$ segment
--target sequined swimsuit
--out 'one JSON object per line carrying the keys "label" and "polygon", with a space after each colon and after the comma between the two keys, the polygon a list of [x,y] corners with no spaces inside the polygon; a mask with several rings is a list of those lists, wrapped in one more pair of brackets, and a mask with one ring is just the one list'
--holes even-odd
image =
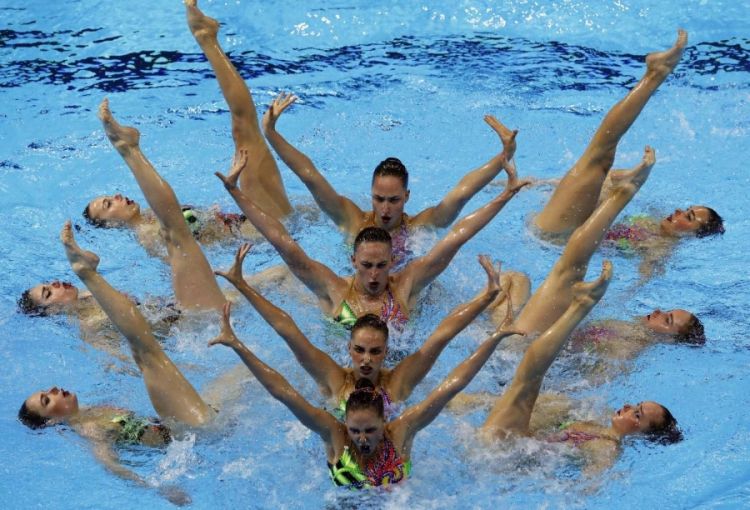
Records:
{"label": "sequined swimsuit", "polygon": [[611,242],[619,249],[626,251],[631,251],[637,249],[643,242],[655,237],[650,217],[643,215],[628,217],[625,222],[616,224],[612,226],[605,236],[605,240]]}
{"label": "sequined swimsuit", "polygon": [[403,461],[390,440],[385,436],[376,458],[369,460],[364,468],[360,467],[346,446],[340,458],[335,465],[328,463],[329,473],[334,484],[338,486],[346,486],[352,489],[372,488],[378,486],[386,486],[400,482],[409,476],[411,469],[411,461]]}
{"label": "sequined swimsuit", "polygon": [[[385,289],[380,315],[381,319],[398,331],[402,331],[408,321],[408,311],[397,301],[389,286]],[[352,327],[358,318],[350,304],[345,299],[341,302],[339,314],[333,319],[348,328]],[[354,289],[354,278],[352,281],[347,296],[352,296]]]}

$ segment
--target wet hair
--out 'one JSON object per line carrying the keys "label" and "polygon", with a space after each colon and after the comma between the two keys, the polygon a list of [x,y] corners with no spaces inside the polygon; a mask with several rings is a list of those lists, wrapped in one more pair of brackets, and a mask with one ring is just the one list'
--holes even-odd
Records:
{"label": "wet hair", "polygon": [[374,184],[376,178],[378,177],[393,176],[402,181],[404,189],[408,189],[408,178],[409,178],[407,169],[399,159],[394,157],[389,157],[379,163],[373,172],[372,183]]}
{"label": "wet hair", "polygon": [[374,410],[379,417],[384,419],[384,402],[383,395],[375,389],[374,385],[369,379],[362,378],[357,381],[355,385],[355,389],[348,397],[346,405],[346,415],[353,411],[368,409]]}
{"label": "wet hair", "polygon": [[18,418],[21,423],[34,430],[46,427],[49,422],[49,418],[43,417],[36,412],[29,409],[24,401],[18,413]]}
{"label": "wet hair", "polygon": [[374,314],[369,313],[358,318],[351,329],[351,338],[353,338],[355,332],[360,329],[368,327],[380,332],[384,337],[387,343],[389,336],[389,332],[387,324],[379,317]]}
{"label": "wet hair", "polygon": [[703,206],[708,212],[708,221],[701,224],[695,233],[696,237],[700,238],[718,234],[724,234],[725,230],[723,224],[723,219],[716,211],[711,208]]}
{"label": "wet hair", "polygon": [[88,204],[83,211],[82,215],[86,220],[89,224],[97,228],[107,228],[109,225],[105,220],[94,218],[90,215],[90,207]]}
{"label": "wet hair", "polygon": [[697,316],[691,314],[691,317],[687,325],[686,331],[675,336],[678,343],[683,343],[693,345],[704,345],[706,340],[704,326]]}
{"label": "wet hair", "polygon": [[357,252],[358,246],[365,242],[378,242],[385,243],[392,247],[392,240],[390,234],[384,229],[377,227],[366,227],[359,232],[354,241],[353,246],[353,252]]}
{"label": "wet hair", "polygon": [[17,304],[20,311],[25,314],[35,317],[47,316],[47,307],[36,302],[31,297],[31,288],[22,293],[21,297],[18,299]]}
{"label": "wet hair", "polygon": [[658,404],[661,408],[663,412],[663,420],[661,424],[655,426],[650,430],[645,433],[645,438],[649,441],[664,445],[674,444],[681,441],[683,439],[683,435],[678,426],[677,421],[669,410],[665,406]]}

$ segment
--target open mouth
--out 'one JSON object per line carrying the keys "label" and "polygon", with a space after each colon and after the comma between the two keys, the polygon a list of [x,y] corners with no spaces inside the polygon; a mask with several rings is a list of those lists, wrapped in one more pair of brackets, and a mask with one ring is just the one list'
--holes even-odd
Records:
{"label": "open mouth", "polygon": [[361,443],[358,445],[361,453],[366,454],[370,454],[371,450],[370,445],[366,443]]}
{"label": "open mouth", "polygon": [[361,366],[359,370],[361,374],[367,376],[371,374],[373,369],[369,366]]}
{"label": "open mouth", "polygon": [[380,285],[379,282],[369,282],[367,285],[369,289],[373,290],[373,291],[378,289]]}
{"label": "open mouth", "polygon": [[381,220],[384,225],[389,223],[391,219],[391,217],[389,216],[381,216]]}

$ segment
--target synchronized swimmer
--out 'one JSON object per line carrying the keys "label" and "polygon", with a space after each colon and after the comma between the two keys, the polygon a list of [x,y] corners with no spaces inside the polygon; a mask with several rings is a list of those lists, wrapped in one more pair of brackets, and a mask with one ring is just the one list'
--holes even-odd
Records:
{"label": "synchronized swimmer", "polygon": [[[618,144],[657,89],[677,66],[687,45],[687,33],[681,29],[671,49],[647,55],[645,76],[606,115],[584,152],[563,178],[531,226],[536,235],[566,243],[542,285],[532,293],[528,276],[514,271],[503,272],[486,256],[478,257],[488,283],[475,297],[455,307],[415,349],[391,368],[384,367],[391,333],[403,330],[422,292],[448,266],[462,246],[493,220],[530,181],[519,179],[513,160],[517,135],[490,114],[484,119],[498,136],[503,150],[461,179],[438,204],[411,216],[403,212],[410,195],[406,166],[394,156],[378,164],[371,178],[371,210],[366,211],[336,191],[314,164],[275,129],[278,119],[298,98],[284,92],[274,99],[260,123],[249,88],[218,43],[219,22],[202,14],[195,0],[185,0],[188,26],[212,68],[229,109],[234,146],[233,163],[227,174],[216,173],[241,212],[228,213],[185,206],[141,151],[139,131],[116,121],[105,98],[98,109],[105,133],[139,185],[151,211],[122,195],[97,197],[87,205],[83,216],[94,226],[130,226],[150,253],[160,254],[170,266],[174,299],[170,304],[175,316],[196,311],[220,312],[220,334],[208,343],[230,347],[265,389],[322,439],[329,473],[335,485],[362,488],[395,484],[406,479],[412,471],[412,447],[416,436],[470,383],[504,339],[514,336],[524,351],[511,383],[497,396],[476,437],[489,444],[519,436],[535,436],[544,441],[568,443],[585,458],[583,473],[595,473],[615,463],[624,437],[633,435],[667,444],[683,438],[676,420],[665,406],[648,400],[615,411],[609,424],[564,421],[553,434],[530,426],[545,375],[563,349],[592,352],[605,359],[630,359],[654,342],[706,343],[703,323],[686,309],[658,310],[632,321],[598,320],[576,329],[603,297],[614,273],[612,263],[605,260],[599,278],[585,283],[588,266],[598,247],[607,245],[642,254],[641,276],[652,276],[682,236],[703,237],[724,232],[722,217],[704,205],[676,211],[661,221],[640,215],[616,224],[618,216],[646,182],[656,162],[656,150],[646,145],[641,162],[630,170],[612,170]],[[127,340],[157,417],[144,417],[112,405],[79,406],[76,394],[55,386],[25,398],[17,417],[33,429],[65,424],[91,443],[95,457],[117,476],[157,490],[175,504],[186,504],[190,498],[176,487],[157,487],[119,462],[117,448],[124,444],[163,445],[187,428],[208,427],[222,403],[199,395],[157,341],[160,323],[149,323],[136,299],[115,290],[98,271],[99,256],[78,246],[70,220],[62,229],[61,238],[70,266],[87,290],[56,280],[24,290],[18,307],[27,314],[40,316],[63,313],[79,318],[83,338],[110,323]],[[289,314],[264,297],[243,274],[242,264],[251,248],[246,239],[268,240],[290,271],[317,297],[321,313],[349,328],[349,366],[343,366],[311,342]],[[281,160],[301,179],[321,209],[352,243],[352,276],[340,276],[322,262],[310,258],[282,224],[292,210],[269,144]],[[217,282],[217,275],[230,282],[291,349],[301,368],[313,378],[330,404],[327,409],[303,398],[282,375],[259,359],[237,336],[230,322],[231,305]],[[487,309],[495,329],[420,402],[409,401],[414,388],[426,377],[448,344]],[[212,269],[199,243],[243,241],[229,270]],[[407,240],[414,228],[449,228],[449,232],[422,257],[410,258]],[[501,193],[458,221],[463,206],[503,170],[509,178]]]}

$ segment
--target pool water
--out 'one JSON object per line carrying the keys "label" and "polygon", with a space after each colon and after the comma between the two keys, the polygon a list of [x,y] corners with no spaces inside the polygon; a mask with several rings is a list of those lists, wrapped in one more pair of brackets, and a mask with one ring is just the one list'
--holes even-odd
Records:
{"label": "pool water", "polygon": [[[750,5],[746,2],[557,1],[309,2],[201,2],[202,10],[223,22],[220,41],[251,86],[260,112],[279,90],[293,91],[301,99],[279,122],[279,131],[313,159],[340,192],[367,206],[370,171],[384,157],[398,155],[411,171],[410,212],[432,205],[463,175],[498,152],[496,138],[481,120],[486,112],[519,129],[517,159],[520,174],[557,178],[577,159],[608,108],[642,76],[644,53],[669,48],[679,26],[689,31],[690,42],[681,64],[655,95],[619,146],[615,167],[634,166],[647,143],[656,148],[657,164],[650,179],[624,212],[665,212],[694,203],[711,205],[725,218],[725,236],[683,242],[668,261],[665,273],[636,289],[638,261],[612,252],[616,278],[591,317],[624,319],[659,308],[689,308],[703,320],[709,341],[701,348],[661,345],[650,348],[599,386],[582,379],[572,358],[557,360],[544,387],[578,398],[581,418],[597,418],[626,402],[654,399],[668,406],[680,422],[686,440],[669,447],[629,443],[613,469],[587,480],[568,450],[529,438],[487,450],[475,444],[472,429],[484,419],[485,410],[459,416],[446,412],[417,436],[412,454],[414,472],[409,482],[384,493],[354,494],[335,489],[328,480],[322,443],[252,380],[244,380],[226,402],[215,429],[187,434],[162,450],[122,449],[123,463],[154,483],[177,485],[190,494],[195,508],[344,508],[356,505],[389,508],[626,508],[741,508],[750,500],[750,350],[745,329],[750,320],[746,254],[749,235],[746,156],[750,151]],[[0,202],[3,214],[0,238],[2,358],[0,417],[0,508],[170,508],[156,492],[138,488],[104,471],[83,440],[65,428],[33,432],[15,420],[19,405],[32,391],[57,385],[76,391],[82,404],[113,404],[152,416],[150,401],[133,367],[81,342],[77,325],[64,317],[32,318],[17,313],[15,301],[25,288],[52,279],[74,280],[58,240],[59,229],[68,217],[81,226],[78,241],[101,255],[101,271],[116,288],[140,298],[171,295],[169,271],[160,260],[149,258],[128,232],[90,229],[79,215],[90,197],[117,191],[144,202],[136,183],[102,133],[95,109],[105,95],[118,119],[142,130],[141,146],[184,203],[234,206],[212,172],[229,168],[232,151],[228,112],[211,70],[188,31],[181,2],[1,2],[0,75]],[[452,307],[476,293],[485,281],[475,255],[485,252],[541,283],[560,251],[535,239],[526,227],[529,216],[543,205],[551,190],[541,187],[524,191],[462,251],[424,297],[407,332],[393,346],[413,351]],[[179,323],[165,339],[165,349],[199,391],[237,364],[229,349],[204,347],[218,329],[218,319]],[[238,336],[312,401],[320,402],[316,388],[279,338],[244,304],[233,311]],[[324,216],[290,219],[290,227],[309,254],[346,273],[349,256],[339,234]],[[289,311],[314,342],[345,361],[345,335],[324,321],[315,307],[272,291],[267,297]],[[485,337],[490,324],[479,319],[449,346],[411,400],[416,403]],[[501,348],[470,386],[470,391],[500,392],[517,365],[518,354]],[[248,273],[279,262],[268,245],[258,244],[244,265]],[[313,201],[295,176],[281,165],[285,184],[294,205],[309,206]],[[205,250],[214,267],[229,267],[237,244],[230,243]],[[468,213],[503,189],[491,184],[463,210]],[[417,250],[424,251],[438,236],[420,235]],[[597,273],[604,254],[595,255],[589,277]]]}

